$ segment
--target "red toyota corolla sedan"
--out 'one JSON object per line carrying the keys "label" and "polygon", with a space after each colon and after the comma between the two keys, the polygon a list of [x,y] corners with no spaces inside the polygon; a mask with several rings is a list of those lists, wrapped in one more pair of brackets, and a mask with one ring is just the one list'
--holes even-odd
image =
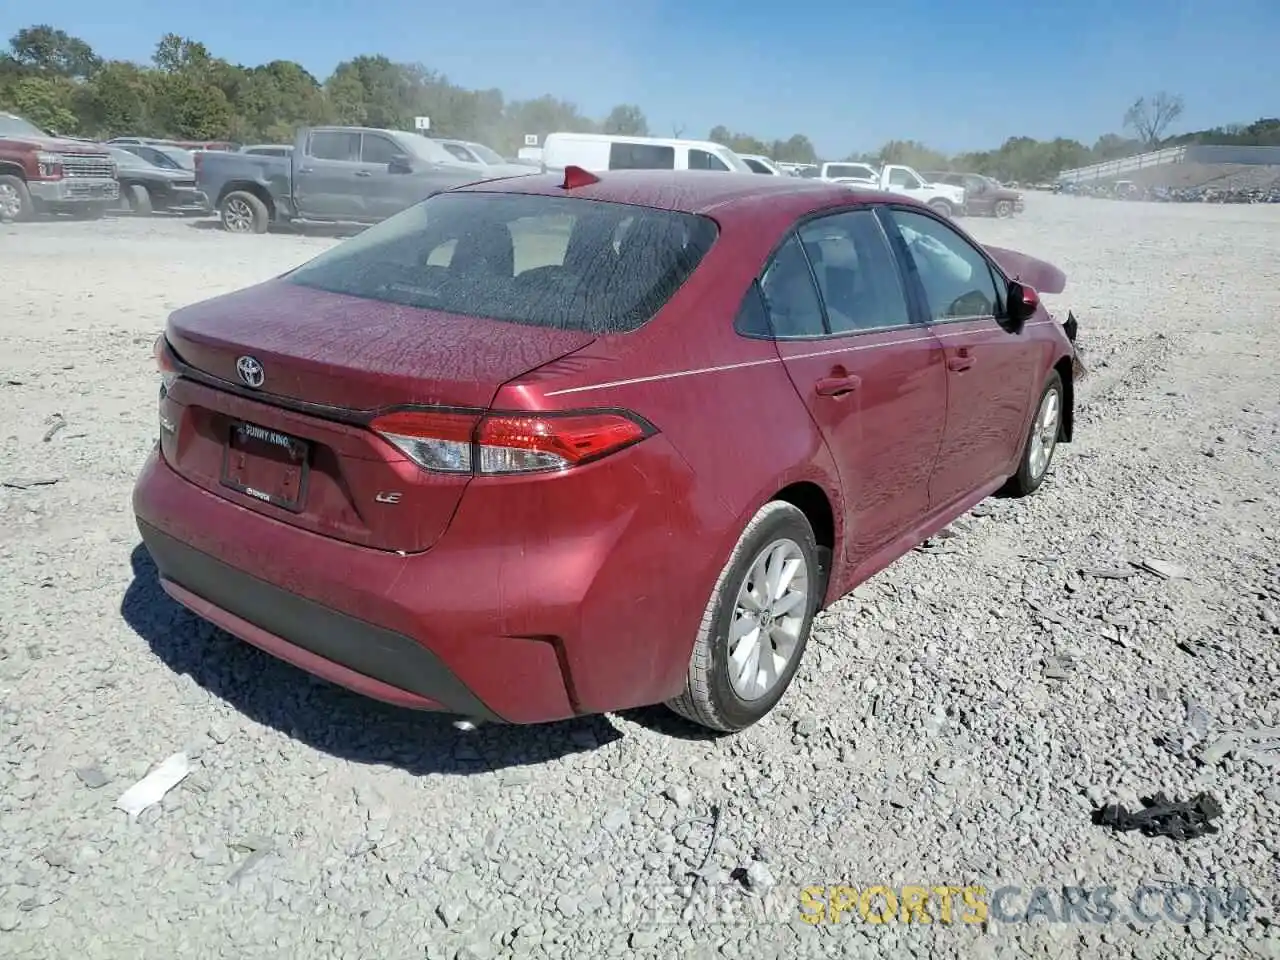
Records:
{"label": "red toyota corolla sedan", "polygon": [[906,198],[811,181],[707,172],[619,171],[593,175],[572,167],[563,173],[480,183],[436,195],[274,280],[174,312],[156,349],[160,368],[159,437],[132,498],[141,533],[168,594],[217,626],[308,671],[392,704],[525,724],[662,702],[710,729],[740,730],[767,714],[791,683],[816,613],[999,488],[1026,495],[1042,484],[1057,444],[1072,439],[1074,324],[1054,321],[1028,283],[1061,291],[1064,276],[1045,262],[978,244],[952,223]]}

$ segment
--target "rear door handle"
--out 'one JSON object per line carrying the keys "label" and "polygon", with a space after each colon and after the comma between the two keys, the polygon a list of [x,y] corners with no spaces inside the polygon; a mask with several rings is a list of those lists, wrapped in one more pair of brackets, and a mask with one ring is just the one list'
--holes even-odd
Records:
{"label": "rear door handle", "polygon": [[372,177],[372,172],[365,170],[360,170],[355,172],[355,176],[360,177]]}
{"label": "rear door handle", "polygon": [[300,167],[298,170],[299,173],[310,173],[314,172],[314,168],[308,167]]}
{"label": "rear door handle", "polygon": [[959,347],[954,356],[948,358],[947,363],[948,369],[954,372],[961,372],[969,370],[974,364],[974,360],[969,347]]}
{"label": "rear door handle", "polygon": [[847,375],[822,378],[817,381],[815,385],[816,392],[819,396],[834,397],[839,397],[855,391],[860,386],[861,378],[855,375]]}

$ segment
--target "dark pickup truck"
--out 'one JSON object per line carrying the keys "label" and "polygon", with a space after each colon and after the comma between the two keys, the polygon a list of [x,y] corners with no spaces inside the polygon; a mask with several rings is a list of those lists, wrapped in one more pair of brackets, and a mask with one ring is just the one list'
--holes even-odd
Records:
{"label": "dark pickup truck", "polygon": [[[317,127],[300,130],[289,157],[223,152],[197,153],[197,186],[228,231],[239,233],[264,233],[274,222],[367,224],[382,221],[434,193],[479,180],[474,165],[463,164],[435,141],[412,132],[356,127]],[[487,168],[488,177],[530,175],[538,169],[514,164],[508,169]]]}
{"label": "dark pickup truck", "polygon": [[1021,194],[1002,185],[992,178],[973,173],[939,172],[925,175],[930,181],[961,186],[965,189],[965,214],[972,216],[993,216],[999,218],[1007,218],[1024,211],[1024,201]]}

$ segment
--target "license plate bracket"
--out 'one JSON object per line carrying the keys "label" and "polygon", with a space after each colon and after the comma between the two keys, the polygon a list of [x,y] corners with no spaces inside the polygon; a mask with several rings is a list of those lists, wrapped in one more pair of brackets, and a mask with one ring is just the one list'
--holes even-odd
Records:
{"label": "license plate bracket", "polygon": [[255,424],[237,421],[231,424],[224,450],[221,481],[223,485],[242,494],[294,513],[301,512],[305,499],[310,466],[310,445],[307,441]]}

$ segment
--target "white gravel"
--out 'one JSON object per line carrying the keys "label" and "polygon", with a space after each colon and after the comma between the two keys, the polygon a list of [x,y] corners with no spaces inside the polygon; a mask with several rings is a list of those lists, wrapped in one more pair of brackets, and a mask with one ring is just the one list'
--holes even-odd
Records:
{"label": "white gravel", "polygon": [[[1205,759],[1198,752],[1226,732],[1280,724],[1280,207],[1124,204],[1032,194],[1021,219],[964,222],[979,237],[1060,263],[1081,327],[1088,379],[1074,445],[1061,448],[1052,478],[1033,499],[983,503],[936,552],[914,552],[820,618],[800,676],[773,719],[733,739],[704,740],[659,709],[544,727],[455,731],[445,719],[388,709],[317,681],[207,627],[162,597],[138,540],[128,503],[132,481],[157,432],[151,345],[169,309],[274,275],[336,241],[292,236],[235,237],[174,219],[0,225],[0,481],[58,480],[57,484],[0,491],[0,956],[22,957],[395,957],[814,956],[1280,956],[1276,922],[1280,849],[1280,767],[1243,750]],[[799,885],[1114,886],[1167,883],[1250,888],[1261,901],[1248,924],[846,924],[814,927],[799,922]],[[1185,843],[1111,833],[1089,822],[1093,803],[1161,791],[1182,799],[1205,788],[1225,805],[1220,834]],[[756,921],[637,924],[636,904],[676,903],[663,888],[686,883],[706,858],[705,887],[729,906],[781,904],[781,915]],[[182,749],[193,771],[135,823],[112,805],[127,786]],[[1189,579],[1081,574],[1149,558],[1180,564]],[[1043,678],[1046,655],[1075,658],[1065,681]],[[43,441],[57,414],[66,425]]]}

